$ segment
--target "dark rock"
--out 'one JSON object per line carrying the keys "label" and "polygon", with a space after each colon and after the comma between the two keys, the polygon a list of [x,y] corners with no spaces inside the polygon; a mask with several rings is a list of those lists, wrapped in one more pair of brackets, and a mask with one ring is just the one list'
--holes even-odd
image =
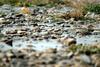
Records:
{"label": "dark rock", "polygon": [[3,42],[4,42],[10,46],[13,46],[12,42],[14,41],[10,38],[6,38],[8,39],[4,39]]}
{"label": "dark rock", "polygon": [[24,15],[22,14],[16,14],[15,17],[24,17]]}

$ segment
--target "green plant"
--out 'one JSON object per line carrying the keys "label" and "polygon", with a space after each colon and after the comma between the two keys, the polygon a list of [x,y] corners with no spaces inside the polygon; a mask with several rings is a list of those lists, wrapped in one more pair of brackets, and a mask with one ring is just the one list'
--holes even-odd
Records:
{"label": "green plant", "polygon": [[0,0],[0,5],[6,4],[15,5],[17,1],[18,3],[18,0]]}
{"label": "green plant", "polygon": [[39,0],[0,0],[0,5],[7,4],[13,5],[16,6],[28,6],[37,5],[41,6],[48,5],[50,7],[55,6],[55,4],[59,4],[64,2],[61,0],[41,0],[43,1]]}
{"label": "green plant", "polygon": [[86,11],[92,12],[96,12],[94,13],[100,14],[100,4],[88,4],[86,8],[85,7]]}
{"label": "green plant", "polygon": [[[87,54],[88,53],[88,54],[95,54],[95,53],[100,53],[100,48],[99,47],[97,47],[97,45],[94,46],[87,46],[87,45],[76,45],[76,46],[72,46],[69,48],[70,51],[72,51],[72,52],[78,52],[79,54],[83,54],[84,53]],[[99,45],[99,44],[98,44]]]}

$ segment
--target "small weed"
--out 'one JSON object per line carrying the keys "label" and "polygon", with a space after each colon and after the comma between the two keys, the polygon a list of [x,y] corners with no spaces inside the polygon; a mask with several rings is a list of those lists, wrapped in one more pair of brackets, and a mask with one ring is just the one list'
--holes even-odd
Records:
{"label": "small weed", "polygon": [[71,12],[67,15],[66,14],[67,18],[69,16],[70,17],[77,18],[81,19],[80,18],[84,17],[85,14],[89,11],[93,12],[100,13],[100,4],[97,4],[99,2],[100,3],[100,1],[98,0],[65,0],[65,4],[68,6],[70,6],[74,8],[75,8],[75,10]]}
{"label": "small weed", "polygon": [[69,51],[75,52],[79,51],[77,52],[79,53],[92,54],[96,53],[100,53],[100,48],[99,48],[95,46],[91,46],[83,45],[85,46],[81,45],[75,45],[77,46],[73,46],[69,48],[71,50]]}

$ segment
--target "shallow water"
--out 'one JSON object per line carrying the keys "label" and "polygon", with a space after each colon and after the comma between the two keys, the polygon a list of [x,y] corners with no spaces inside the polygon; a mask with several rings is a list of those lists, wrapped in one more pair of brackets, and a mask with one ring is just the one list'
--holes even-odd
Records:
{"label": "shallow water", "polygon": [[100,43],[100,35],[90,35],[88,36],[84,36],[80,38],[81,37],[76,37],[77,39],[77,43],[80,44],[91,44]]}
{"label": "shallow water", "polygon": [[7,45],[8,44],[6,44],[2,42],[0,42],[0,50],[2,51],[6,51],[12,49],[12,47]]}
{"label": "shallow water", "polygon": [[17,40],[13,42],[13,48],[16,49],[20,49],[27,48],[27,47],[31,49],[33,49],[39,51],[43,51],[50,48],[55,48],[60,49],[62,45],[55,40],[50,40],[46,41],[48,40],[35,41],[31,39],[27,41],[23,40]]}
{"label": "shallow water", "polygon": [[10,50],[8,49],[13,49],[15,50],[18,49],[16,50],[27,49],[27,48],[32,49],[38,51],[43,51],[50,48],[57,48],[58,51],[62,46],[63,45],[59,43],[55,40],[47,40],[35,41],[31,39],[15,39],[13,42],[13,46],[12,47],[7,45],[7,44],[1,42],[0,45],[0,50],[5,51]]}
{"label": "shallow water", "polygon": [[[5,50],[3,51],[10,49],[16,49],[21,50],[19,49],[27,48],[27,47],[31,49],[32,49],[39,51],[43,51],[49,48],[55,48],[60,49],[62,46],[63,45],[55,40],[49,40],[51,39],[47,40],[43,40],[37,41],[30,38],[29,39],[27,38],[18,38],[20,37],[13,39],[13,47],[12,47],[6,45],[8,44],[0,43],[0,50]],[[100,43],[100,34],[96,35],[91,35],[80,37],[78,35],[76,36],[71,32],[67,33],[69,32],[63,32],[62,36],[66,36],[70,35],[75,36],[76,40],[77,40],[77,44],[91,44]],[[0,32],[6,35],[5,32],[7,31],[11,31],[12,29],[12,31],[16,29],[20,29],[24,28],[22,29],[27,28],[31,30],[35,27],[31,26],[22,26],[20,27],[16,26],[12,26],[14,27],[10,27],[2,28],[4,29]],[[42,35],[48,32],[44,31],[46,30],[52,29],[49,27],[54,25],[51,25],[53,24],[50,25],[46,27],[44,27],[44,30],[43,30],[39,33],[37,32],[31,34],[41,34]],[[53,27],[56,28],[58,29],[58,27]],[[100,25],[96,26],[99,27],[99,26]],[[65,28],[68,29],[70,28]]]}
{"label": "shallow water", "polygon": [[[12,49],[16,50],[17,48],[17,50],[24,49],[28,49],[26,48],[32,49],[38,51],[43,51],[50,48],[57,48],[59,51],[60,47],[61,49],[63,45],[56,40],[43,40],[37,41],[30,38],[31,39],[23,38],[15,38],[13,41],[13,47],[9,46],[6,44],[1,42],[0,45],[0,50],[6,51],[10,49]],[[100,36],[98,35],[89,35],[91,36],[86,36],[79,38],[81,37],[76,37],[77,41],[77,44],[82,44],[86,45],[87,44],[92,44],[90,45],[97,43],[97,42],[100,43]]]}

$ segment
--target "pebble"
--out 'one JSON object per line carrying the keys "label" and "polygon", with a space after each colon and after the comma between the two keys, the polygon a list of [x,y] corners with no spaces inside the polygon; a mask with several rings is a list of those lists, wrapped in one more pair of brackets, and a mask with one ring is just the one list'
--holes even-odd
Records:
{"label": "pebble", "polygon": [[5,19],[4,18],[0,18],[0,24],[4,23],[5,21]]}
{"label": "pebble", "polygon": [[81,61],[82,61],[89,64],[93,62],[90,61],[92,61],[90,57],[86,55],[80,55],[80,57]]}
{"label": "pebble", "polygon": [[65,38],[61,38],[60,41],[61,43],[68,46],[73,45],[77,44],[76,43],[76,39],[73,37],[63,37]]}
{"label": "pebble", "polygon": [[67,56],[68,58],[72,58],[74,55],[74,53],[72,52],[68,53]]}

